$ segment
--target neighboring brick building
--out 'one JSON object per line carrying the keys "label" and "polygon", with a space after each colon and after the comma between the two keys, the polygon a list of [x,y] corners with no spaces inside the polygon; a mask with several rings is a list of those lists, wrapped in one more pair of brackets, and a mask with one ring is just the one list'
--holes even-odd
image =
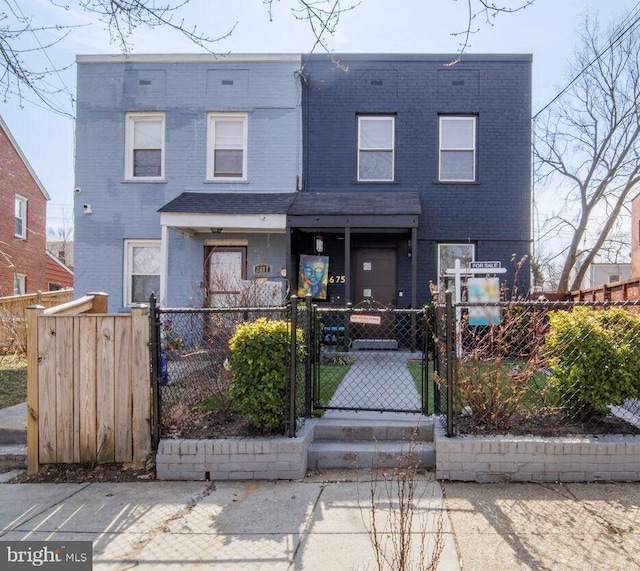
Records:
{"label": "neighboring brick building", "polygon": [[0,117],[0,296],[14,295],[20,293],[31,293],[47,289],[45,273],[48,258],[46,252],[46,204],[49,196],[4,122]]}

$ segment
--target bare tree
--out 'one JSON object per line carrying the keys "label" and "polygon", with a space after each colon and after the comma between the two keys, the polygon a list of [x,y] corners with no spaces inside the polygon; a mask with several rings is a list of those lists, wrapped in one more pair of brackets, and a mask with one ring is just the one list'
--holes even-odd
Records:
{"label": "bare tree", "polygon": [[560,207],[548,216],[540,231],[540,240],[563,242],[563,247],[554,254],[562,261],[558,289],[562,291],[578,289],[590,265],[598,255],[615,246],[613,238],[617,225],[640,178],[640,33],[638,29],[640,17],[628,15],[621,23],[602,32],[596,19],[586,16],[579,38],[579,44],[570,72],[574,79],[556,99],[536,116],[534,148],[537,186],[549,200],[559,199]]}
{"label": "bare tree", "polygon": [[[169,29],[191,41],[196,48],[214,53],[218,42],[228,37],[235,28],[206,30],[185,19],[186,6],[198,4],[196,0],[48,0],[52,10],[59,12],[61,18],[57,22],[41,24],[37,14],[24,13],[18,0],[0,0],[0,92],[5,101],[16,97],[22,105],[27,93],[38,97],[40,103],[59,113],[70,114],[54,103],[53,97],[65,88],[52,87],[49,78],[71,66],[73,62],[53,62],[49,56],[50,50],[79,28],[89,24],[78,23],[69,16],[73,10],[88,14],[105,27],[112,43],[117,45],[121,52],[128,53],[132,48],[132,39],[136,30],[162,28]],[[290,0],[289,8],[294,18],[308,22],[314,39],[309,51],[320,50],[331,52],[329,40],[335,33],[343,13],[354,9],[360,4],[359,0],[345,2],[341,0]],[[461,35],[460,54],[468,48],[470,37],[485,25],[492,25],[497,14],[516,12],[531,5],[535,0],[502,0],[500,6],[489,0],[465,0],[467,8],[466,22],[453,35]],[[261,0],[271,19],[274,18],[274,0]],[[441,0],[441,2],[452,2],[457,0]],[[35,55],[44,56],[34,60]]]}

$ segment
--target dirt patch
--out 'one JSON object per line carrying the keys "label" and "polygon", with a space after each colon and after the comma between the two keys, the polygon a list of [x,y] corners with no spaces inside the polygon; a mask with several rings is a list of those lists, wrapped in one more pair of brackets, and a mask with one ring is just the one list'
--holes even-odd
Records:
{"label": "dirt patch", "polygon": [[155,479],[155,469],[151,463],[141,464],[105,463],[107,464],[60,464],[43,466],[37,474],[29,474],[22,472],[8,483],[82,483],[105,482],[140,482],[151,481]]}
{"label": "dirt patch", "polygon": [[197,414],[192,413],[187,420],[163,427],[161,438],[174,439],[211,439],[241,437],[251,437],[262,436],[259,430],[248,421],[243,415],[231,414],[224,416],[210,411]]}
{"label": "dirt patch", "polygon": [[640,435],[640,429],[616,417],[612,416],[584,421],[568,418],[560,414],[549,414],[533,416],[511,416],[509,423],[503,426],[490,428],[476,422],[472,416],[461,416],[454,419],[460,435],[501,435],[551,437],[556,437],[580,435],[610,435],[614,434],[629,435]]}

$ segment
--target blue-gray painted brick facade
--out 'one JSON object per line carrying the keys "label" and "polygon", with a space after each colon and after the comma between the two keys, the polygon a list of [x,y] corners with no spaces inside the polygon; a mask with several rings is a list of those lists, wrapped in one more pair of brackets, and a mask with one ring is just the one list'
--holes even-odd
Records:
{"label": "blue-gray painted brick facade", "polygon": [[[449,68],[450,56],[349,56],[339,56],[340,65],[318,56],[306,57],[304,92],[298,80],[300,61],[226,61],[198,58],[193,63],[162,61],[161,56],[145,61],[78,60],[76,184],[83,191],[75,196],[76,246],[75,288],[79,295],[88,291],[108,291],[111,310],[122,306],[124,239],[160,239],[159,208],[184,191],[217,192],[295,192],[301,182],[311,192],[418,191],[422,206],[418,236],[418,305],[430,299],[429,281],[436,281],[438,243],[469,242],[476,244],[476,260],[501,260],[506,266],[530,251],[531,227],[530,156],[531,60],[529,56],[464,56],[463,61]],[[240,111],[249,113],[248,181],[234,184],[205,182],[206,146],[206,112]],[[133,111],[164,111],[166,151],[164,182],[130,182],[124,180],[124,143],[125,113]],[[469,113],[477,115],[477,182],[469,184],[438,184],[438,116],[442,113]],[[365,184],[356,182],[358,113],[393,113],[395,117],[395,180],[393,184]],[[196,305],[202,277],[204,240],[215,236],[199,235],[193,239],[170,230],[168,305]],[[248,264],[269,263],[277,269],[283,264],[284,236],[272,236],[264,248],[265,235],[234,235],[249,241]],[[408,303],[411,278],[408,257],[399,250],[398,289],[407,292],[403,300]],[[523,291],[528,288],[528,269],[525,265],[518,278]],[[91,204],[93,215],[82,215],[82,204]]]}
{"label": "blue-gray painted brick facade", "polygon": [[[437,282],[437,247],[439,243],[470,242],[476,244],[476,260],[501,260],[509,270],[506,279],[512,284],[515,277],[512,260],[530,254],[531,230],[531,57],[527,55],[465,55],[458,64],[447,66],[455,56],[337,55],[338,65],[325,57],[311,56],[305,68],[306,83],[303,98],[303,129],[305,134],[304,189],[311,192],[418,191],[422,207],[418,233],[418,300],[423,302],[429,299],[429,280]],[[440,114],[471,114],[477,116],[477,182],[464,184],[438,183],[439,119]],[[357,118],[359,114],[393,114],[395,118],[395,179],[393,183],[357,183]],[[398,275],[398,289],[410,290],[410,272],[400,263]],[[522,291],[528,291],[529,271],[526,264],[517,277]]]}
{"label": "blue-gray painted brick facade", "polygon": [[[116,311],[123,306],[123,260],[125,239],[159,239],[161,231],[158,209],[184,191],[221,192],[295,192],[301,175],[302,146],[300,99],[300,84],[295,75],[300,66],[299,58],[241,58],[236,61],[223,58],[184,57],[182,61],[162,60],[162,56],[135,58],[125,62],[118,58],[79,56],[77,69],[76,186],[82,191],[75,195],[75,289],[78,295],[91,291],[105,291],[110,294],[110,309]],[[208,112],[248,112],[248,181],[234,184],[206,182],[206,116]],[[127,112],[144,112],[159,111],[165,113],[165,179],[161,182],[125,182],[125,117]],[[202,280],[204,239],[217,237],[204,235],[192,240],[170,230],[168,304],[188,304]],[[262,256],[261,263],[270,263],[278,270],[283,262],[283,241],[275,237],[276,244]],[[251,241],[258,240],[258,247],[264,250],[262,237],[235,235]],[[83,215],[83,204],[90,204],[93,214]]]}

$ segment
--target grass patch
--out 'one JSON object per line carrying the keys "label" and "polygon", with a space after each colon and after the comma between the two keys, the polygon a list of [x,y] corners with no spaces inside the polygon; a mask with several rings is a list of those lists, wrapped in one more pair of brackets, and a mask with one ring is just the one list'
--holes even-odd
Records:
{"label": "grass patch", "polygon": [[[427,388],[428,398],[426,415],[431,415],[435,413],[434,399],[435,395],[434,393],[433,372],[433,362],[428,360],[427,377]],[[408,368],[414,382],[416,389],[422,400],[424,400],[422,392],[422,362],[419,360],[410,360],[408,363]]]}
{"label": "grass patch", "polygon": [[320,405],[324,407],[327,406],[345,376],[350,368],[350,365],[340,364],[324,364],[320,366],[319,377],[319,395]]}
{"label": "grass patch", "polygon": [[3,408],[24,402],[27,400],[27,370],[26,361],[22,360],[0,360],[0,408]]}

